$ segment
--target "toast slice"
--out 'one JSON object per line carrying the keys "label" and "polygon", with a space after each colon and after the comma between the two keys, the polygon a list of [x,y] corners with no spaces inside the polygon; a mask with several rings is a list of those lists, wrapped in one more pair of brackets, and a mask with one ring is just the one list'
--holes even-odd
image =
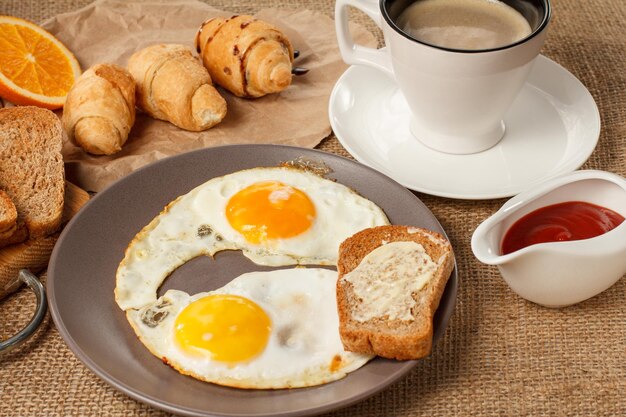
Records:
{"label": "toast slice", "polygon": [[2,190],[0,190],[0,236],[6,233],[9,233],[13,231],[17,225],[17,211],[15,206],[12,200],[8,194]]}
{"label": "toast slice", "polygon": [[0,247],[30,238],[34,239],[47,236],[55,232],[60,227],[63,210],[64,192],[64,169],[61,151],[63,139],[63,132],[60,120],[50,110],[29,106],[0,109],[0,189],[4,190],[14,204],[17,214],[15,231],[10,233],[10,228],[0,235]]}
{"label": "toast slice", "polygon": [[18,219],[17,210],[10,196],[4,191],[0,190],[0,248],[7,245],[24,241],[28,236],[28,231],[25,224],[22,219]]}
{"label": "toast slice", "polygon": [[431,352],[433,332],[433,317],[454,266],[454,255],[450,243],[441,235],[433,231],[411,226],[390,225],[365,229],[342,242],[339,249],[338,262],[337,301],[340,325],[339,329],[342,342],[345,350],[367,354],[374,354],[387,358],[403,360],[418,359],[426,356]]}

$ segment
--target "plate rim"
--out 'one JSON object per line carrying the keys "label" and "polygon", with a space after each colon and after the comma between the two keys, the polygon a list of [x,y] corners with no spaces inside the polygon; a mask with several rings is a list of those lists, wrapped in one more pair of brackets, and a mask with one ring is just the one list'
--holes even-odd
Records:
{"label": "plate rim", "polygon": [[[64,241],[72,231],[73,226],[94,202],[115,191],[127,178],[141,175],[145,171],[187,154],[198,153],[210,153],[218,149],[259,147],[266,148],[285,148],[293,151],[323,155],[323,157],[360,165],[364,168],[393,182],[398,183],[388,176],[368,166],[340,155],[320,150],[280,144],[231,144],[199,149],[167,157],[141,167],[122,178],[110,184],[91,198],[71,220],[64,227],[53,250],[48,267],[48,278],[46,283],[51,317],[60,335],[75,357],[97,376],[113,388],[140,402],[165,411],[181,415],[197,417],[213,416],[236,417],[258,417],[264,415],[276,417],[289,416],[309,416],[341,409],[355,404],[380,392],[405,376],[416,367],[420,360],[405,361],[398,370],[381,383],[372,388],[347,398],[294,411],[282,411],[269,414],[251,413],[228,413],[196,409],[162,400],[126,383],[111,375],[86,353],[68,330],[58,309],[55,283],[57,279],[55,275],[60,251]],[[448,316],[444,318],[439,338],[433,341],[433,347],[442,339],[456,308],[458,289],[458,270],[455,258],[454,268],[445,289],[450,292],[451,307]],[[439,226],[445,237],[449,240],[444,228],[431,210],[411,191],[407,190],[417,205],[422,206]]]}
{"label": "plate rim", "polygon": [[[339,88],[352,73],[362,67],[374,71],[375,69],[358,65],[352,65],[347,68],[334,85],[329,99],[328,114],[332,130],[340,143],[357,161],[386,175],[410,190],[430,195],[447,198],[463,200],[487,200],[511,197],[533,186],[558,176],[577,170],[588,160],[598,144],[601,132],[601,119],[597,103],[587,88],[580,80],[564,67],[544,55],[539,54],[535,65],[550,65],[576,84],[581,92],[590,103],[589,109],[593,110],[594,124],[594,133],[586,142],[587,146],[573,156],[580,155],[576,158],[572,158],[564,165],[555,171],[551,171],[538,179],[520,186],[502,192],[469,193],[434,190],[424,186],[418,186],[395,179],[391,170],[372,160],[363,154],[356,152],[339,128],[336,119],[336,115],[333,110],[339,100],[337,98]],[[523,85],[546,92],[528,80]],[[438,152],[438,154],[445,155],[445,153]]]}

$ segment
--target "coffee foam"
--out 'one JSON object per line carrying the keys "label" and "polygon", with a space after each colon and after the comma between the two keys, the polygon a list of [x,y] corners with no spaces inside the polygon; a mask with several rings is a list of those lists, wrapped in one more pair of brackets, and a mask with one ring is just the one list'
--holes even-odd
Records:
{"label": "coffee foam", "polygon": [[397,24],[401,29],[414,38],[423,42],[437,46],[456,49],[469,50],[490,49],[505,46],[516,42],[528,36],[531,32],[530,26],[526,19],[513,8],[504,3],[497,0],[422,0],[414,3],[402,12],[397,20]]}

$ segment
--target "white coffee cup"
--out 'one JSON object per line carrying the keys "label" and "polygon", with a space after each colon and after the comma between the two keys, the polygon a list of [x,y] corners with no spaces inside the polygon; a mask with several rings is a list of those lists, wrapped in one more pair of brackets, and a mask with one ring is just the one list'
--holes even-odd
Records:
{"label": "white coffee cup", "polygon": [[[340,51],[345,62],[352,65],[367,65],[383,71],[393,78],[404,96],[411,111],[410,131],[423,144],[438,151],[455,154],[471,154],[489,149],[501,140],[505,132],[504,115],[520,91],[544,42],[551,12],[549,0],[503,0],[522,14],[530,24],[531,34],[515,43],[493,49],[467,50],[454,49],[431,45],[415,39],[401,30],[394,21],[402,11],[414,1],[403,0],[337,0],[335,10],[335,24]],[[387,47],[379,50],[355,44],[348,30],[348,6],[353,6],[363,11],[381,27]]]}

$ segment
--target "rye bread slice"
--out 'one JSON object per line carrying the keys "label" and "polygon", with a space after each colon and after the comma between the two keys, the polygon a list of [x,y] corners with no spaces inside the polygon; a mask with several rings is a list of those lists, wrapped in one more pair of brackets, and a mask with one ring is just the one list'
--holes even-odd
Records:
{"label": "rye bread slice", "polygon": [[[27,238],[38,238],[50,235],[60,227],[64,198],[64,169],[61,151],[63,139],[63,132],[60,120],[50,110],[29,106],[0,109],[0,188],[5,191],[15,205],[17,212],[17,226],[13,234],[5,233],[0,236],[0,246],[25,240]],[[24,232],[23,224],[28,233]]]}
{"label": "rye bread slice", "polygon": [[[432,349],[433,325],[433,317],[454,266],[454,255],[450,244],[441,234],[428,230],[410,226],[390,225],[366,229],[347,239],[340,245],[338,259],[337,303],[340,324],[339,331],[344,348],[349,351],[367,354],[375,354],[382,357],[402,360],[417,359],[427,356]],[[358,266],[366,255],[385,243],[411,241],[421,244],[434,262],[439,264],[432,277],[423,288],[411,296],[417,302],[411,310],[412,320],[388,319],[387,315],[374,317],[365,321],[357,321],[353,316],[356,305],[360,302],[353,290],[353,284],[344,278]]]}

